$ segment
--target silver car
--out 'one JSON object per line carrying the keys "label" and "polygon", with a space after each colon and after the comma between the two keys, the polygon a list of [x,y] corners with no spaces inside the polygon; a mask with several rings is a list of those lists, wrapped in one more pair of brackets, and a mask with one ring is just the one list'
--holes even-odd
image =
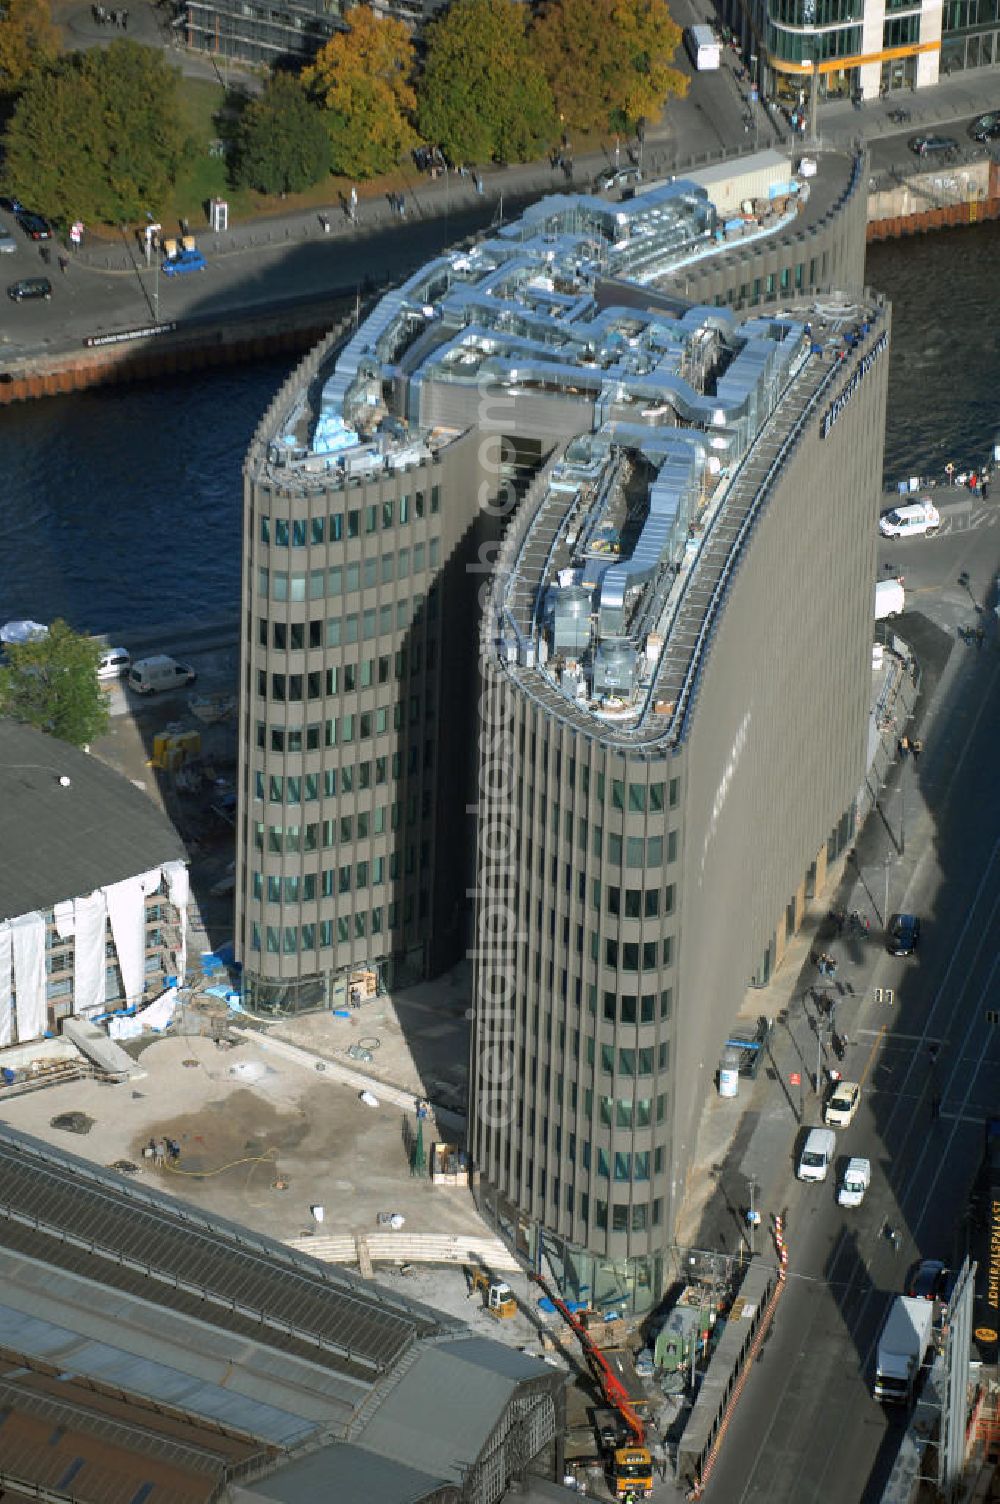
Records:
{"label": "silver car", "polygon": [[0,254],[12,254],[17,250],[17,245],[14,238],[4,227],[0,226]]}

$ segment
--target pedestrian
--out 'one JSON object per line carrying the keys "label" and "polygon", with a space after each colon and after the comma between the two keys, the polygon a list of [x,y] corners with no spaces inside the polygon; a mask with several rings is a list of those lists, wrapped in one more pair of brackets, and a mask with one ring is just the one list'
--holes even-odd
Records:
{"label": "pedestrian", "polygon": [[990,489],[989,480],[984,479],[981,484],[981,488],[980,492],[982,499],[987,500],[989,499]]}
{"label": "pedestrian", "polygon": [[980,626],[975,629],[975,637],[977,650],[982,648],[985,640],[985,633],[983,628]]}
{"label": "pedestrian", "polygon": [[923,749],[923,742],[919,739],[914,739],[911,744],[911,751],[915,764],[919,759],[919,757]]}
{"label": "pedestrian", "polygon": [[58,258],[59,271],[64,275],[67,273],[69,263],[67,257],[60,255]]}
{"label": "pedestrian", "polygon": [[405,218],[406,212],[405,198],[403,194],[398,194],[399,212],[401,218]]}
{"label": "pedestrian", "polygon": [[51,253],[49,248],[43,245],[39,247],[39,253],[42,260],[45,265],[49,265],[51,261]]}

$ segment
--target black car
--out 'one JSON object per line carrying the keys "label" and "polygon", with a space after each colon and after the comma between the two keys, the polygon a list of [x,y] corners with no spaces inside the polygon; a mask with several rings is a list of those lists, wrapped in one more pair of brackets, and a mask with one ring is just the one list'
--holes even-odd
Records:
{"label": "black car", "polygon": [[952,137],[944,135],[921,135],[910,138],[908,143],[910,150],[920,157],[935,156],[946,156],[958,150],[958,142]]}
{"label": "black car", "polygon": [[942,1260],[925,1259],[921,1261],[911,1273],[907,1286],[907,1296],[932,1300],[937,1300],[943,1292],[950,1273]]}
{"label": "black car", "polygon": [[52,298],[52,284],[47,277],[23,277],[20,282],[12,282],[7,290],[7,296],[15,303],[33,302],[35,298]]}
{"label": "black car", "polygon": [[921,922],[917,916],[906,914],[896,914],[891,917],[887,932],[887,947],[890,953],[897,956],[909,956],[916,950],[919,944],[921,929]]}
{"label": "black car", "polygon": [[980,115],[967,127],[970,138],[978,142],[985,142],[1000,138],[1000,112],[995,112]]}
{"label": "black car", "polygon": [[52,237],[52,231],[48,223],[41,215],[22,209],[17,215],[17,221],[25,235],[30,239],[36,241],[47,240]]}

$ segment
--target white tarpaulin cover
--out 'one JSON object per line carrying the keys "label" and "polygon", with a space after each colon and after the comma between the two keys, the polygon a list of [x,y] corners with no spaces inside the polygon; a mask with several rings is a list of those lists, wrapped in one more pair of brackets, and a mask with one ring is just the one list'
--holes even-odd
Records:
{"label": "white tarpaulin cover", "polygon": [[146,1008],[130,1016],[112,1017],[108,1022],[109,1036],[113,1039],[131,1038],[136,1037],[146,1030],[164,1030],[172,1020],[178,1001],[179,994],[174,987],[163,992]]}
{"label": "white tarpaulin cover", "polygon": [[106,995],[106,972],[105,933],[107,910],[104,893],[99,890],[88,896],[75,898],[74,904],[75,936],[74,971],[74,1014],[79,1015],[104,1010]]}
{"label": "white tarpaulin cover", "polygon": [[64,940],[74,937],[75,932],[74,905],[72,899],[55,903],[53,911],[54,922],[56,933],[59,939]]}
{"label": "white tarpaulin cover", "polygon": [[103,890],[106,897],[114,944],[120,970],[126,1002],[131,1003],[141,999],[145,984],[145,895],[156,890],[160,882],[160,868],[107,886]]}
{"label": "white tarpaulin cover", "polygon": [[11,969],[12,947],[10,927],[9,923],[0,924],[0,1047],[10,1046],[12,1040],[11,1017]]}
{"label": "white tarpaulin cover", "polygon": [[47,626],[30,620],[13,620],[7,622],[0,630],[0,642],[7,644],[20,644],[47,637],[49,630]]}
{"label": "white tarpaulin cover", "polygon": [[46,922],[41,912],[33,912],[14,918],[11,922],[15,997],[18,1041],[22,1042],[43,1037],[47,1021],[46,998],[45,949]]}
{"label": "white tarpaulin cover", "polygon": [[185,981],[187,964],[187,907],[189,896],[189,870],[182,860],[164,864],[163,873],[167,883],[168,897],[178,913],[181,940],[178,964],[178,978],[181,983]]}

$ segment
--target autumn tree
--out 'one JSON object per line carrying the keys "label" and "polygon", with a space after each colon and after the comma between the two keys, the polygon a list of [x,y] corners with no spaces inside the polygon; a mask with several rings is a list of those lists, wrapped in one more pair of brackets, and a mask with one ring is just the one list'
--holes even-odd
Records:
{"label": "autumn tree", "polygon": [[663,0],[549,0],[533,30],[534,50],[548,78],[563,127],[583,131],[596,128],[630,130],[641,120],[657,120],[668,96],[685,94],[688,82],[685,74],[671,66],[683,35]]}
{"label": "autumn tree", "polygon": [[20,89],[30,75],[54,61],[60,50],[59,36],[51,18],[49,0],[4,0],[0,7],[0,93],[10,94]]}
{"label": "autumn tree", "polygon": [[282,73],[274,76],[259,96],[248,104],[239,122],[235,175],[237,182],[269,194],[300,192],[318,181],[329,171],[331,148],[326,126],[319,109],[307,96],[299,80],[294,76]]}
{"label": "autumn tree", "polygon": [[76,633],[63,620],[56,620],[46,635],[5,646],[6,664],[0,670],[0,714],[21,721],[77,746],[87,746],[107,729],[109,719],[108,698],[96,676],[102,648],[94,638]]}
{"label": "autumn tree", "polygon": [[4,136],[4,181],[6,190],[63,223],[74,218],[116,224],[155,209],[169,194],[185,152],[186,142],[178,101],[178,72],[168,64],[162,51],[123,38],[104,48],[66,55],[47,68],[30,76],[21,92]]}
{"label": "autumn tree", "polygon": [[550,141],[555,127],[552,95],[543,72],[535,60],[527,34],[528,8],[514,0],[455,0],[441,16],[426,28],[426,63],[420,85],[419,127],[425,140],[441,147],[452,161],[530,160]]}
{"label": "autumn tree", "polygon": [[312,65],[302,71],[302,82],[314,100],[322,106],[329,135],[332,170],[350,177],[370,178],[394,168],[400,157],[417,142],[410,119],[417,104],[411,80],[414,60],[411,40],[404,22],[377,17],[369,6],[359,6],[349,12],[348,30],[338,34],[323,46]]}

